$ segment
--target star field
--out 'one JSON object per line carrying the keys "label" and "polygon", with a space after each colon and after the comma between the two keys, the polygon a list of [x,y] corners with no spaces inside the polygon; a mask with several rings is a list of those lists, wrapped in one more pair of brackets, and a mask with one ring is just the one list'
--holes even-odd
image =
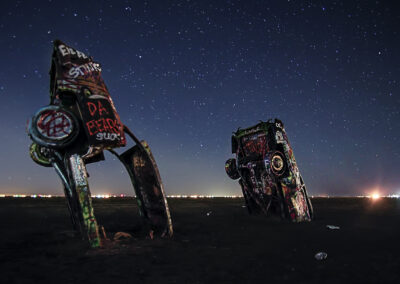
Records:
{"label": "star field", "polygon": [[[49,70],[53,39],[59,39],[91,56],[102,65],[103,76],[122,120],[138,137],[150,143],[168,194],[240,194],[240,186],[225,175],[224,162],[230,157],[230,135],[239,127],[247,127],[276,116],[283,121],[305,182],[311,194],[350,195],[367,194],[378,188],[385,194],[400,194],[400,102],[399,91],[400,59],[399,17],[393,1],[111,1],[2,1],[0,5],[0,81],[2,145],[0,153],[0,192],[63,194],[61,185],[53,170],[39,167],[30,160],[28,152],[30,141],[25,132],[26,120],[40,107],[48,104]],[[106,162],[88,165],[92,193],[132,193],[129,179],[122,166],[110,155],[106,155]]]}

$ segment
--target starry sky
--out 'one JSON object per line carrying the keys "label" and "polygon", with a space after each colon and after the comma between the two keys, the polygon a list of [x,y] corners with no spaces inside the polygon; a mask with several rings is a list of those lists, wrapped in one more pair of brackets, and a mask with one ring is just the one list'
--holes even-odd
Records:
{"label": "starry sky", "polygon": [[[0,193],[24,193],[63,194],[61,183],[53,169],[40,167],[29,158],[28,149],[30,141],[25,132],[27,118],[49,102],[49,71],[53,40],[58,39],[91,56],[102,65],[103,76],[122,120],[139,138],[147,140],[157,161],[167,194],[241,194],[240,186],[225,175],[224,162],[230,157],[230,135],[239,127],[247,127],[276,116],[283,121],[303,178],[311,195],[361,195],[377,190],[384,194],[400,194],[400,39],[399,35],[400,19],[394,1],[207,1],[6,1],[0,1],[0,124],[2,132],[0,154]],[[133,194],[128,175],[120,163],[106,153],[106,161],[88,165],[92,194],[113,193]]]}

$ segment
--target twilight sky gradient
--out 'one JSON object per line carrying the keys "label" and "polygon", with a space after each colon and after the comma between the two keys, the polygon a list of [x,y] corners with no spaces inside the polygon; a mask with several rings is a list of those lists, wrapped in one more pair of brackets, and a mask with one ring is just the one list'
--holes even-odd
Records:
{"label": "twilight sky gradient", "polygon": [[[25,132],[26,121],[38,108],[48,104],[49,71],[53,39],[57,38],[93,57],[102,64],[104,78],[123,122],[140,138],[148,140],[158,164],[167,194],[241,194],[240,186],[225,175],[224,162],[230,157],[230,134],[239,127],[248,127],[259,121],[277,117],[283,120],[300,169],[310,194],[353,195],[370,193],[378,187],[382,193],[400,193],[400,39],[399,35],[400,17],[394,1],[188,1],[6,1],[0,2],[0,124],[2,132],[0,156],[0,193],[39,193],[62,194],[62,186],[53,169],[38,166],[29,158],[28,149],[30,141]],[[133,193],[128,176],[123,170],[123,166],[107,153],[106,161],[88,166],[92,193]]]}

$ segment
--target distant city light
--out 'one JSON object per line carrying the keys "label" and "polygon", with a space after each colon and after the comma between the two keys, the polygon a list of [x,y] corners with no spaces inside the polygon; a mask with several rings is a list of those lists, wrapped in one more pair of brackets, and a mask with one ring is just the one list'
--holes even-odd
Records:
{"label": "distant city light", "polygon": [[[369,198],[375,200],[382,198],[400,198],[400,194],[381,195],[377,192],[372,193],[374,194],[368,195],[346,196],[330,196],[325,194],[321,195],[310,196],[313,198]],[[168,195],[167,198],[186,199],[202,199],[223,198],[243,198],[243,195],[199,195],[195,194],[191,195],[179,194],[172,195]],[[0,198],[23,198],[27,197],[32,198],[45,198],[60,197],[64,197],[64,195],[36,194],[32,194],[28,195],[24,194],[0,194]],[[92,196],[92,198],[106,199],[113,198],[135,198],[135,196],[122,194],[97,194]]]}
{"label": "distant city light", "polygon": [[103,198],[107,199],[111,197],[110,196],[109,194],[104,194],[100,195],[95,195],[91,197],[98,198]]}
{"label": "distant city light", "polygon": [[186,199],[184,198],[195,199],[213,198],[240,198],[243,196],[237,195],[225,195],[221,196],[217,195],[169,195],[166,197],[171,198],[179,198]]}
{"label": "distant city light", "polygon": [[98,195],[93,195],[92,198],[108,199],[109,198],[120,198],[131,197],[133,196],[129,196],[124,194],[96,194]]}

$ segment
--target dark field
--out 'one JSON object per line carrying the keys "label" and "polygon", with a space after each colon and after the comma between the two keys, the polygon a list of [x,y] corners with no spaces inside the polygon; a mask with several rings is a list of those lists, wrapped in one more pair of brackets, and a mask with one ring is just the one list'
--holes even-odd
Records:
{"label": "dark field", "polygon": [[[41,199],[17,199],[1,198],[0,203],[0,283],[222,283],[275,283],[280,282],[303,283],[400,283],[400,200],[392,199],[378,200],[347,198],[312,199],[317,219],[312,223],[293,224],[276,218],[248,215],[242,199],[169,200],[175,233],[172,239],[151,239],[140,231],[140,219],[137,213],[136,202],[132,199],[94,200],[95,213],[100,224],[105,226],[109,238],[119,231],[130,232],[135,238],[111,244],[105,249],[89,250],[83,240],[72,233],[67,208],[63,198]],[[328,259],[318,262],[313,256],[320,251],[328,252]],[[330,230],[326,228],[327,224],[340,226],[340,230]]]}

